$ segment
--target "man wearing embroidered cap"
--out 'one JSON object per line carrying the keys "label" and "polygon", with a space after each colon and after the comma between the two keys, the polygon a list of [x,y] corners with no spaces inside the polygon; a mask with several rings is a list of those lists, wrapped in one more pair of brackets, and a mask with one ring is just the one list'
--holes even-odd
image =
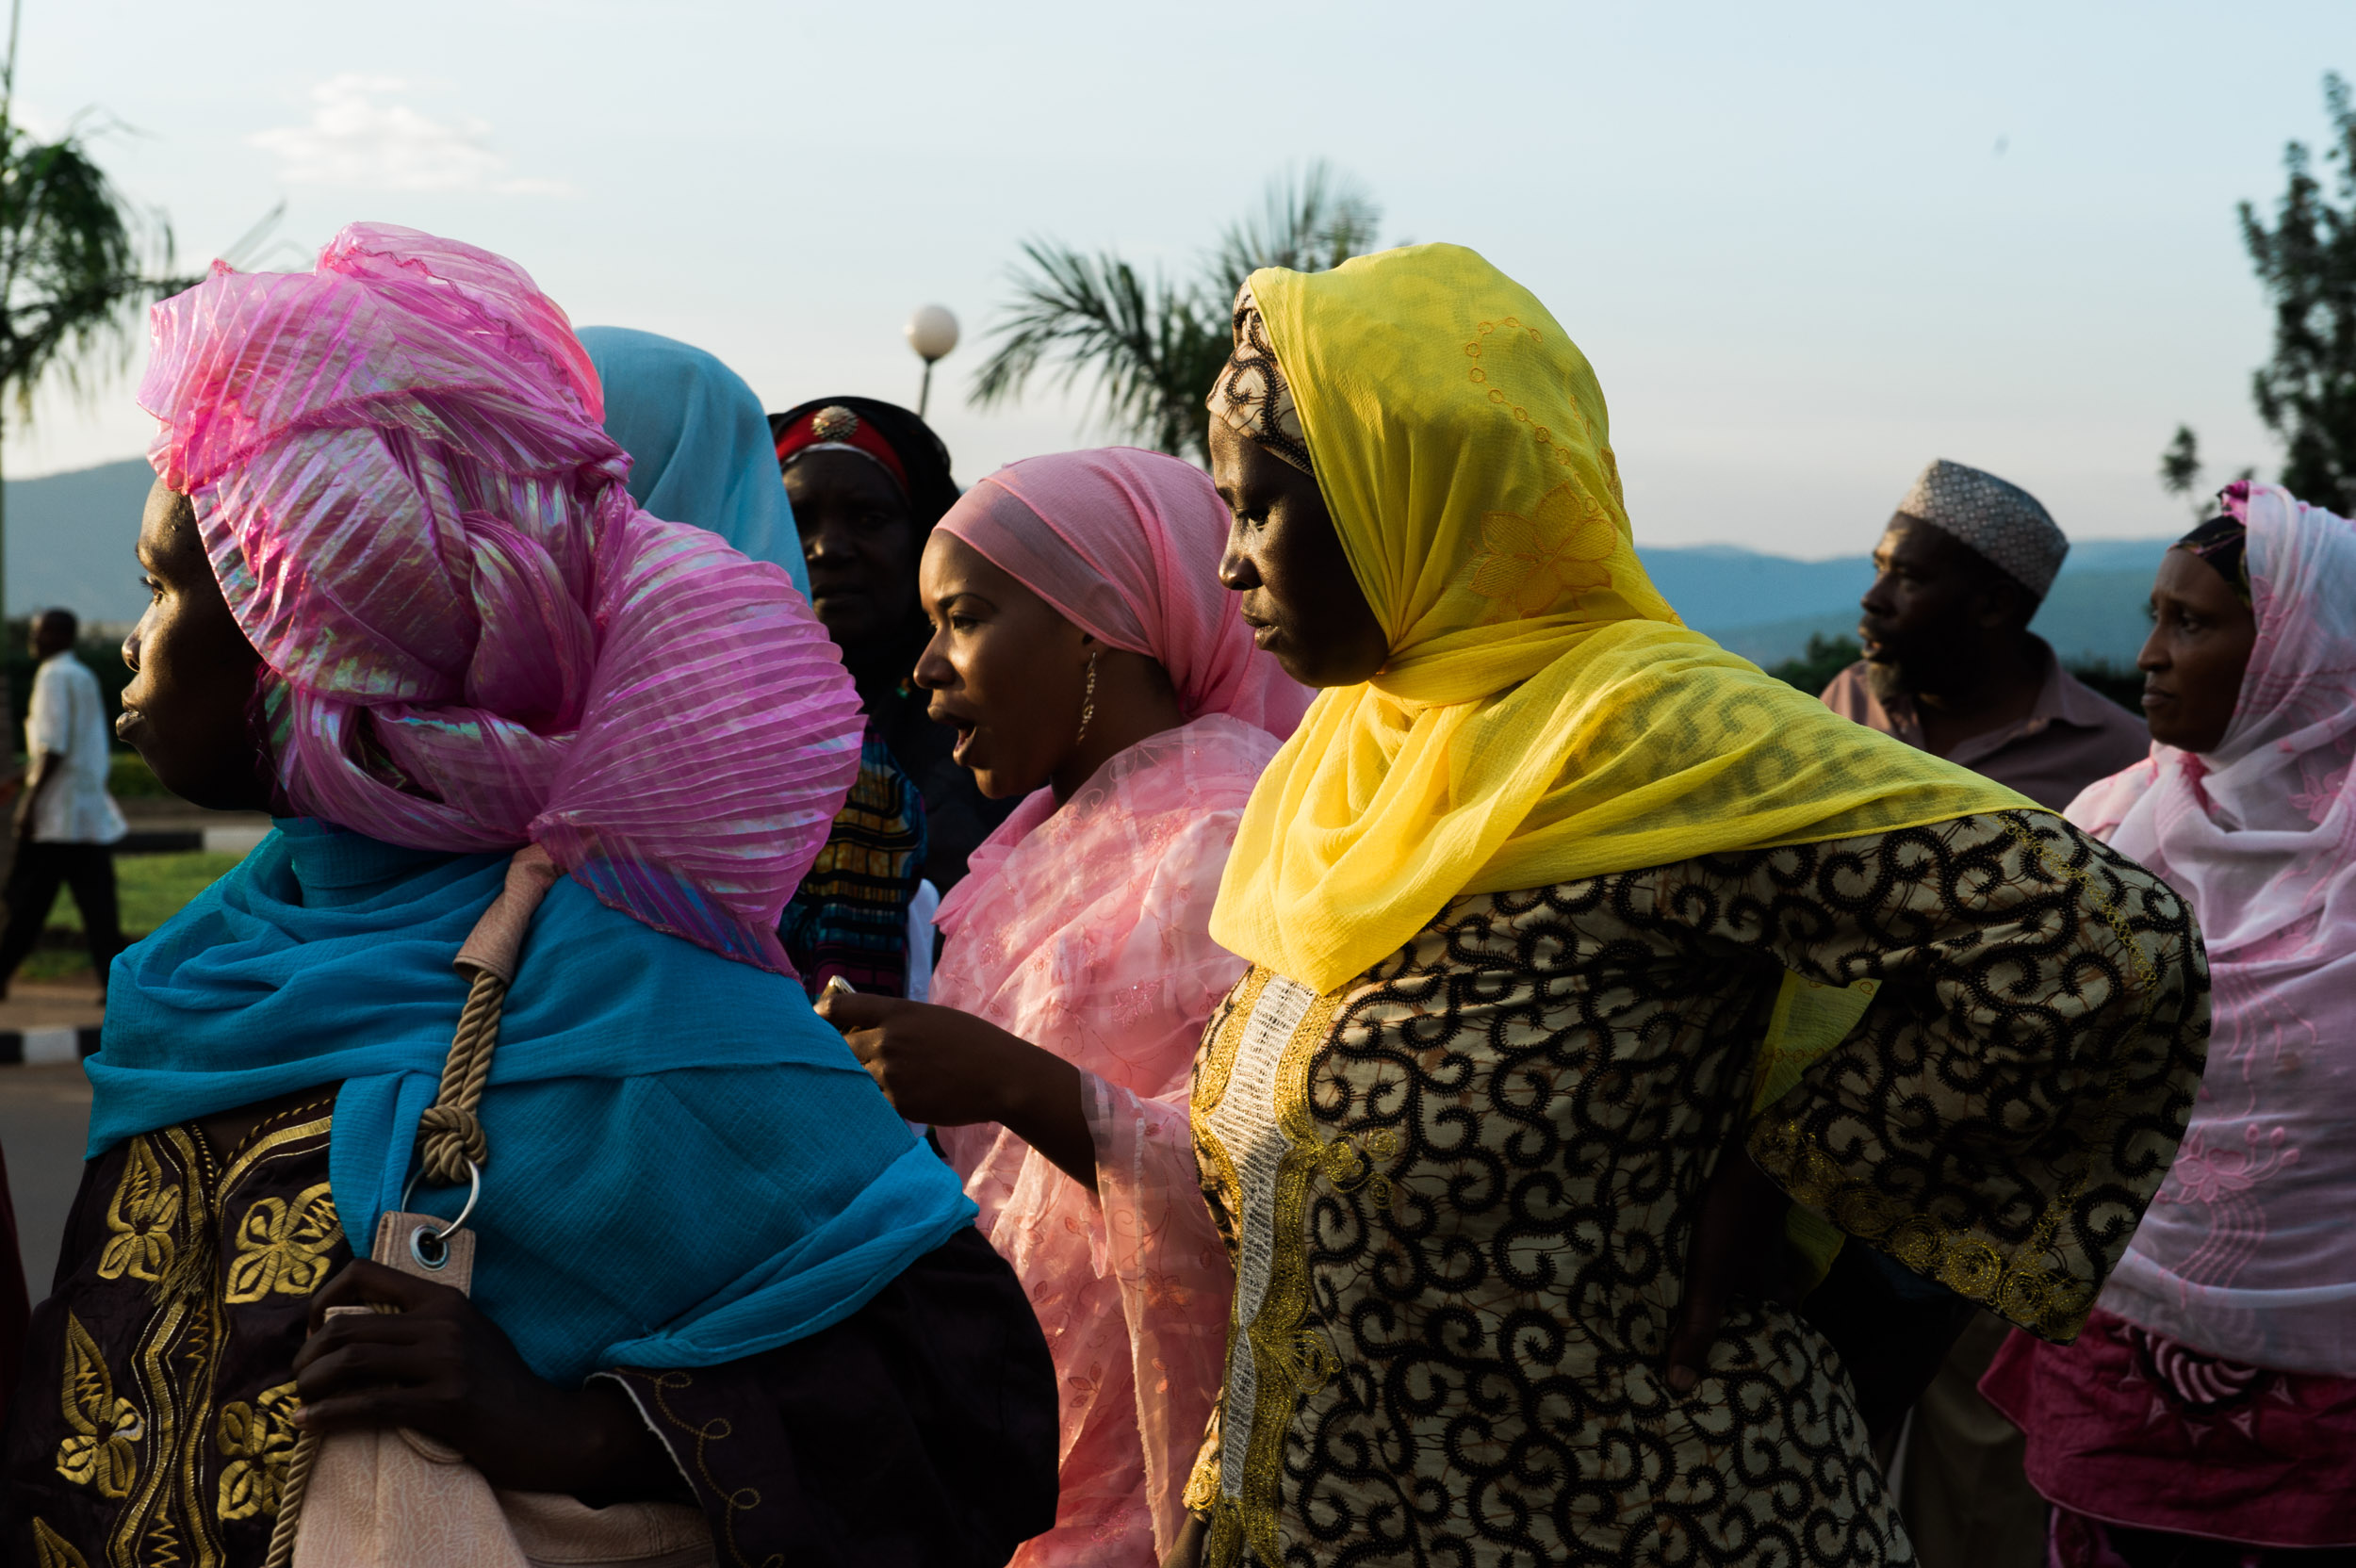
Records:
{"label": "man wearing embroidered cap", "polygon": [[[2068,552],[2068,540],[2034,496],[1991,474],[1940,458],[1926,466],[1897,509],[1873,554],[1876,577],[1861,601],[1860,640],[1867,657],[1838,676],[1822,696],[1834,711],[1940,756],[2058,809],[2085,787],[2139,760],[2150,747],[2145,724],[2070,676],[2028,627]],[[2029,1568],[2043,1562],[2045,1505],[2025,1480],[2021,1436],[1977,1394],[1976,1382],[2005,1336],[2002,1319],[1981,1311],[1970,1315],[1946,1360],[1915,1408],[1899,1492],[1902,1512],[1927,1568]],[[1910,1303],[1932,1334],[1953,1333],[1960,1301]]]}
{"label": "man wearing embroidered cap", "polygon": [[2062,670],[2050,646],[2027,629],[2068,552],[2068,540],[2035,497],[1992,474],[1942,459],[1928,465],[1901,502],[1873,554],[1876,577],[1862,599],[1859,636],[1865,658],[1838,676],[1822,695],[1834,711],[1973,770],[2057,810],[2087,784],[2140,760],[2149,743],[2144,724]]}

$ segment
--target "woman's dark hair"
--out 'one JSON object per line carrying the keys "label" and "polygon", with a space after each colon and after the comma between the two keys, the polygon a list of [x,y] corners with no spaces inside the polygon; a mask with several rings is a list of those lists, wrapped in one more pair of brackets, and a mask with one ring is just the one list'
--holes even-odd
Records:
{"label": "woman's dark hair", "polygon": [[848,408],[890,445],[908,473],[910,510],[919,531],[919,547],[960,494],[952,474],[950,455],[941,440],[919,416],[898,405],[853,395],[818,398],[768,416],[774,440],[797,422],[830,405]]}

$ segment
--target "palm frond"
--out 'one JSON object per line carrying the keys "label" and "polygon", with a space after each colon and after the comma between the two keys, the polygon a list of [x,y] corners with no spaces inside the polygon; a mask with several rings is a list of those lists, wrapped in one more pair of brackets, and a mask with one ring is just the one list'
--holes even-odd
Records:
{"label": "palm frond", "polygon": [[1252,272],[1267,266],[1311,271],[1329,270],[1373,246],[1381,216],[1380,207],[1363,187],[1321,159],[1311,163],[1298,177],[1281,176],[1269,185],[1260,213],[1229,225],[1213,254],[1213,266],[1224,303],[1231,301]]}
{"label": "palm frond", "polygon": [[120,368],[133,347],[139,305],[185,283],[168,272],[173,244],[168,224],[129,206],[74,135],[42,144],[11,131],[0,148],[0,389],[13,397],[20,416],[28,416],[37,386],[53,373],[76,392],[87,390],[91,372]]}
{"label": "palm frond", "polygon": [[1205,321],[1194,300],[1158,275],[1150,278],[1110,253],[1090,256],[1051,241],[1036,238],[1022,246],[1027,264],[1013,271],[1014,298],[993,329],[998,344],[978,372],[969,400],[975,407],[993,407],[1017,400],[1041,369],[1055,364],[1055,384],[1068,390],[1085,378],[1092,380],[1091,397],[1103,419],[1121,433],[1174,453],[1200,450],[1203,442],[1186,404],[1198,404],[1209,383],[1195,384],[1206,338],[1225,339]]}
{"label": "palm frond", "polygon": [[1271,185],[1263,213],[1229,227],[1208,260],[1208,277],[1183,287],[1157,273],[1148,278],[1111,252],[1090,255],[1043,237],[1023,243],[1023,262],[1011,270],[1012,298],[992,326],[996,346],[978,372],[968,401],[986,409],[1018,400],[1039,373],[1054,366],[1055,384],[1068,390],[1087,377],[1098,416],[1122,435],[1207,464],[1207,416],[1203,405],[1229,354],[1231,299],[1250,271],[1268,264],[1323,270],[1362,251],[1371,242],[1380,212],[1362,189],[1319,162],[1300,176]]}

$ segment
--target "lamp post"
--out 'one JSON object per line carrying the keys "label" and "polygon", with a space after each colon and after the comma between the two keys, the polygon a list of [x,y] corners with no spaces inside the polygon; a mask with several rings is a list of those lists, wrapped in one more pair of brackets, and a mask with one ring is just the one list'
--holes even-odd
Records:
{"label": "lamp post", "polygon": [[959,330],[956,317],[942,305],[928,304],[914,311],[904,329],[909,347],[925,362],[917,414],[923,418],[928,402],[930,377],[934,363],[954,350],[958,341]]}

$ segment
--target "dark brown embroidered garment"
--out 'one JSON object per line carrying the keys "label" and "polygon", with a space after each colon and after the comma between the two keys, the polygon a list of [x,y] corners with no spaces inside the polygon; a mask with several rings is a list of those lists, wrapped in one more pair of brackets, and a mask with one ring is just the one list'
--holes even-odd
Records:
{"label": "dark brown embroidered garment", "polygon": [[194,1122],[135,1136],[89,1164],[68,1224],[53,1294],[33,1312],[25,1375],[0,1452],[6,1523],[0,1544],[6,1561],[52,1568],[260,1563],[266,1554],[294,1433],[292,1356],[306,1332],[309,1298],[350,1256],[326,1180],[332,1094],[266,1119],[233,1151],[215,1151]]}
{"label": "dark brown embroidered garment", "polygon": [[1213,1518],[1212,1563],[1543,1565],[1553,1563],[1861,1565],[1912,1560],[1838,1362],[1815,1330],[1781,1305],[1737,1300],[1691,1395],[1669,1390],[1663,1362],[1699,1194],[1748,1091],[1752,1058],[1786,966],[1822,983],[1881,982],[1861,1021],[1750,1128],[1751,1152],[1794,1196],[1911,1267],[2043,1334],[2074,1335],[2172,1157],[2200,1080],[2208,1019],[2206,970],[2187,906],[2151,874],[2050,816],[2004,812],[1828,843],[1698,858],[1677,865],[1452,901],[1407,947],[1327,996],[1255,967],[1211,1022],[1197,1067],[1192,1112],[1205,1185],[1238,1274],[1226,1387],[1187,1499]]}
{"label": "dark brown embroidered garment", "polygon": [[[306,1331],[310,1298],[351,1255],[327,1185],[331,1096],[265,1119],[236,1150],[216,1152],[194,1122],[131,1138],[89,1164],[69,1222],[53,1294],[33,1314],[25,1382],[0,1444],[0,1563],[29,1568],[247,1568],[264,1561],[294,1440],[292,1359]],[[686,1370],[619,1368],[616,1375],[695,1489],[724,1566],[785,1562],[826,1568],[896,1560],[959,1568],[995,1565],[1054,1519],[1055,1427],[1052,1366],[1013,1272],[969,1229],[918,1260],[850,1318],[805,1340],[724,1365]]]}

